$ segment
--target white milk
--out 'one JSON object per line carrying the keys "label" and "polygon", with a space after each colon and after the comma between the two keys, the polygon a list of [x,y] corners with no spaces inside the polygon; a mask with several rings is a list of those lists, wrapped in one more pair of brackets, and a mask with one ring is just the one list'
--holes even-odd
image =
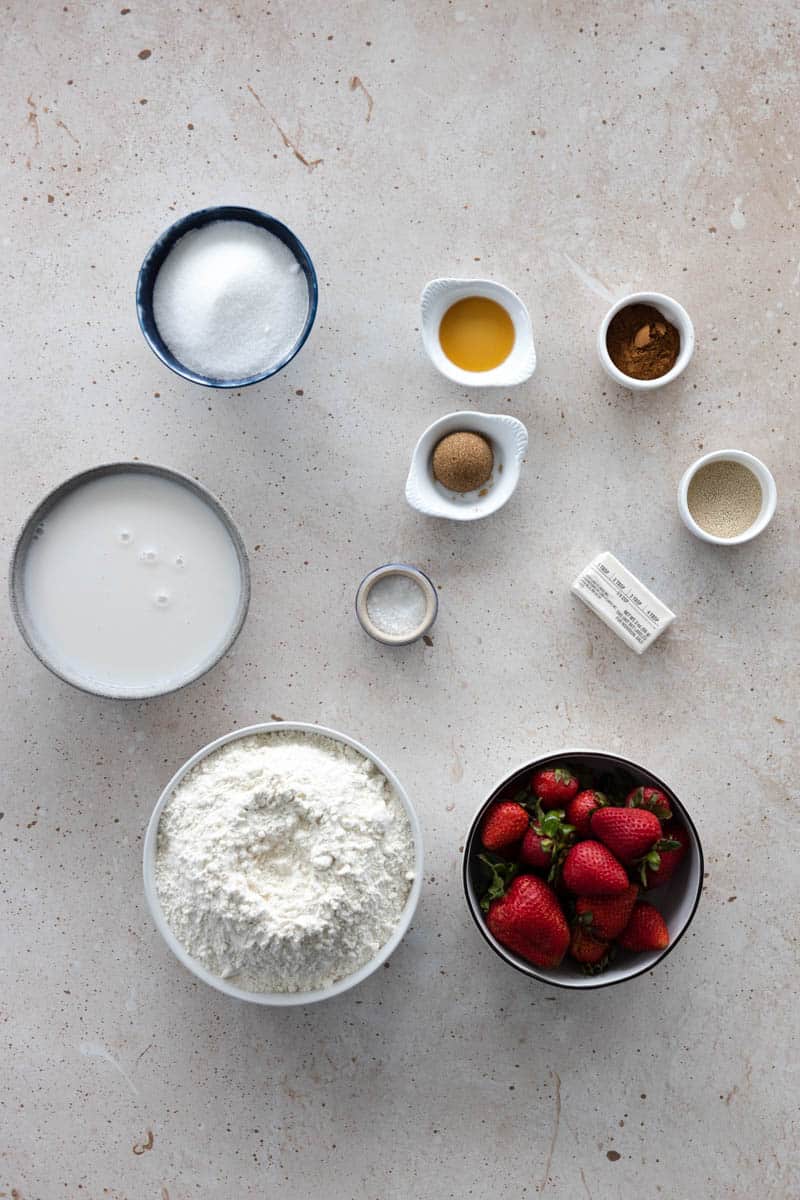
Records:
{"label": "white milk", "polygon": [[203,499],[178,481],[134,471],[104,476],[80,485],[58,502],[42,522],[25,558],[24,603],[33,638],[59,672],[78,684],[107,693],[162,692],[179,686],[216,659],[235,625],[242,587],[237,550],[223,522]]}

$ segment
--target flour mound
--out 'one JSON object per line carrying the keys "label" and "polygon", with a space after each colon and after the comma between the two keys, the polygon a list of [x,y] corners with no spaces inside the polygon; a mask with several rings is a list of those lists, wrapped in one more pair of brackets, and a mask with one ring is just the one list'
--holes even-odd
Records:
{"label": "flour mound", "polygon": [[346,745],[320,735],[288,731],[255,735],[235,740],[201,761],[183,780],[163,810],[159,826],[155,874],[159,900],[168,925],[189,954],[212,972],[246,990],[260,992],[294,992],[323,988],[365,965],[390,938],[404,909],[414,875],[414,846],[408,815],[389,784],[372,762]]}

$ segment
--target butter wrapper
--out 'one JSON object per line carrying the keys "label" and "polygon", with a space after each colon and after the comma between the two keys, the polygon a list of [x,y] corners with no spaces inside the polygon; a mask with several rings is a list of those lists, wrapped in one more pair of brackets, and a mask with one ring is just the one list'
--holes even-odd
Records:
{"label": "butter wrapper", "polygon": [[642,654],[675,618],[675,614],[667,607],[611,553],[604,552],[597,555],[572,583],[571,592],[577,596],[637,654]]}

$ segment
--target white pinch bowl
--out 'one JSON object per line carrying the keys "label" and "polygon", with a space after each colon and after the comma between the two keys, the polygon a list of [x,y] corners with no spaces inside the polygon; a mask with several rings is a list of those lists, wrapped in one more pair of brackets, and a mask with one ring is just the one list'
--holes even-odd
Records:
{"label": "white pinch bowl", "polygon": [[[767,527],[775,513],[777,504],[777,487],[772,473],[760,459],[744,451],[732,448],[708,453],[697,460],[686,470],[680,481],[678,489],[678,510],[683,523],[696,537],[708,543],[723,546],[734,546],[744,544],[759,535]],[[737,462],[746,467],[756,476],[762,491],[762,502],[760,511],[752,525],[737,535],[730,537],[723,537],[712,534],[697,523],[692,515],[688,505],[688,490],[694,475],[703,467],[715,461],[728,461]]]}
{"label": "white pinch bowl", "polygon": [[[686,310],[675,300],[665,294],[654,292],[639,292],[625,296],[614,304],[605,316],[598,330],[597,349],[599,360],[609,377],[618,384],[634,391],[653,391],[673,381],[683,372],[693,356],[695,347],[695,334],[693,324]],[[611,321],[620,310],[635,304],[649,305],[659,311],[678,331],[680,339],[679,354],[671,370],[657,378],[649,380],[638,379],[622,372],[613,362],[607,349],[607,333]]]}
{"label": "white pinch bowl", "polygon": [[[487,279],[470,279],[436,278],[426,285],[421,296],[421,325],[423,345],[432,363],[445,377],[458,384],[474,387],[507,387],[522,383],[531,377],[537,365],[531,320],[527,308],[519,296],[503,285]],[[443,316],[451,306],[460,300],[476,296],[493,300],[506,310],[513,322],[515,338],[511,352],[502,363],[488,371],[468,371],[457,366],[444,353],[439,338],[439,329]]]}
{"label": "white pinch bowl", "polygon": [[[407,932],[419,901],[423,877],[423,846],[420,825],[409,796],[397,777],[379,757],[363,745],[347,735],[315,724],[281,721],[255,724],[219,737],[198,751],[176,772],[163,791],[155,807],[146,830],[143,852],[143,874],[145,898],[156,928],[176,958],[201,981],[232,998],[267,1006],[281,1007],[306,1005],[336,996],[364,981],[389,958]],[[391,937],[364,966],[326,987],[304,992],[256,992],[245,990],[214,974],[189,954],[173,933],[161,907],[155,877],[158,831],[162,813],[178,785],[199,762],[230,742],[248,736],[276,732],[295,732],[323,736],[343,743],[373,762],[400,801],[409,821],[414,847],[414,877],[406,903]]]}
{"label": "white pinch bowl", "polygon": [[[425,515],[460,521],[476,520],[496,512],[508,501],[516,489],[528,443],[527,429],[522,422],[511,416],[468,411],[459,411],[440,418],[427,428],[418,441],[413,453],[405,491],[407,504]],[[483,488],[466,493],[455,493],[438,482],[433,475],[432,460],[434,448],[442,438],[452,432],[477,432],[490,442],[494,456],[493,473]]]}

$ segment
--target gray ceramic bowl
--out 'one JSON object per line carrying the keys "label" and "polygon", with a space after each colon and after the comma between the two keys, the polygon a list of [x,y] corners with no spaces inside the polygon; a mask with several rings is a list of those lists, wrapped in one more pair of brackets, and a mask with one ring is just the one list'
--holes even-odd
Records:
{"label": "gray ceramic bowl", "polygon": [[[186,475],[166,467],[138,462],[122,462],[101,465],[73,476],[51,491],[35,508],[24,525],[13,550],[9,578],[10,603],[17,626],[29,649],[54,675],[82,691],[112,699],[141,700],[179,690],[203,676],[226,654],[236,640],[246,617],[250,596],[250,568],[244,544],[234,523],[218,499],[204,487]],[[40,641],[26,601],[24,582],[26,554],[36,535],[37,528],[60,500],[80,486],[100,477],[120,473],[137,473],[153,475],[179,483],[203,500],[214,512],[223,524],[235,548],[240,570],[240,596],[234,620],[225,642],[213,658],[199,663],[196,670],[173,687],[151,690],[129,689],[107,690],[93,686],[83,678],[72,674],[54,661]]]}
{"label": "gray ceramic bowl", "polygon": [[[315,269],[308,251],[291,229],[273,216],[250,207],[219,205],[192,212],[173,223],[156,239],[144,259],[138,275],[136,294],[137,316],[142,333],[151,349],[170,370],[189,381],[206,387],[223,388],[239,388],[260,382],[278,373],[297,355],[307,340],[315,320],[318,303],[318,284]],[[162,339],[153,315],[153,290],[158,271],[175,243],[188,232],[218,220],[238,220],[248,222],[266,230],[284,243],[295,256],[305,277],[308,289],[308,311],[305,323],[295,344],[285,357],[256,375],[236,380],[221,380],[199,374],[180,362]]]}
{"label": "gray ceramic bowl", "polygon": [[[686,808],[669,786],[648,770],[621,756],[591,750],[565,750],[527,762],[502,779],[483,803],[472,821],[464,847],[463,880],[468,908],[481,934],[501,959],[530,978],[555,986],[579,990],[605,987],[631,979],[650,970],[673,950],[691,923],[700,900],[704,870],[703,852],[698,834]],[[568,957],[555,969],[539,968],[509,950],[496,940],[487,927],[480,905],[482,867],[477,858],[481,850],[478,832],[484,813],[494,801],[515,796],[525,785],[537,769],[561,764],[568,766],[579,779],[582,787],[595,787],[612,795],[624,794],[641,785],[659,787],[669,799],[674,816],[689,834],[689,850],[672,879],[662,886],[643,893],[643,898],[651,900],[664,916],[670,932],[670,944],[664,951],[634,954],[621,951],[602,975],[587,975]]]}

